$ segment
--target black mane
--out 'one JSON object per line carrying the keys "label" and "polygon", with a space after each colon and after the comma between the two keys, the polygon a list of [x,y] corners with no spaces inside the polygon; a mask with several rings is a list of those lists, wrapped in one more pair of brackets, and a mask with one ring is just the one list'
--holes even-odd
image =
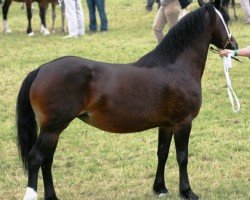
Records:
{"label": "black mane", "polygon": [[144,56],[140,59],[138,61],[136,64],[139,64],[139,66],[147,66],[149,67],[154,66],[157,64],[161,64],[174,63],[179,55],[179,54],[183,52],[185,48],[192,44],[193,40],[198,38],[205,30],[205,11],[208,11],[210,16],[211,22],[215,22],[215,11],[212,4],[208,3],[200,8],[193,11],[188,14],[183,18],[173,27],[169,31],[160,43],[155,49]]}

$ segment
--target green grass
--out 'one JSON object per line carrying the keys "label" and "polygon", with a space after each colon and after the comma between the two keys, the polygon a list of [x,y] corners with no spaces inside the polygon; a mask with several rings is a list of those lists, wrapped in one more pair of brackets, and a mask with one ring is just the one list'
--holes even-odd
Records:
{"label": "green grass", "polygon": [[[20,5],[14,2],[10,8],[9,22],[13,32],[10,36],[0,33],[0,158],[0,199],[22,199],[27,182],[27,178],[22,169],[16,146],[15,113],[15,104],[20,85],[27,73],[42,64],[56,58],[66,55],[74,55],[101,61],[117,63],[125,63],[134,61],[155,47],[156,41],[151,28],[156,11],[156,7],[150,14],[145,11],[145,1],[126,0],[107,0],[106,4],[109,23],[109,32],[93,34],[86,33],[82,38],[65,40],[60,30],[60,21],[58,16],[57,23],[57,34],[45,37],[39,33],[39,26],[38,9],[34,10],[33,27],[36,36],[32,37],[26,36],[26,19],[25,12],[20,10]],[[234,66],[230,73],[234,88],[240,100],[242,108],[240,113],[233,113],[227,95],[222,63],[218,55],[209,52],[206,68],[203,77],[203,103],[200,113],[194,121],[190,142],[189,169],[190,181],[194,191],[203,199],[238,199],[250,199],[250,150],[249,146],[250,138],[250,129],[249,122],[250,108],[249,59],[243,58],[243,64],[234,62]],[[54,161],[53,170],[54,180],[57,193],[60,199],[88,200],[119,199],[142,199],[157,199],[151,191],[156,169],[157,129],[153,129],[137,134],[119,135],[106,133],[75,120],[70,125],[63,133],[60,138]],[[166,182],[171,194],[165,199],[179,199],[178,192],[178,170],[174,148],[172,144],[166,170]],[[249,32],[250,26],[244,25],[242,9],[236,8],[241,18],[231,23],[230,29],[241,47],[245,46],[250,44]],[[38,191],[39,199],[43,198],[43,188],[41,174],[39,174],[39,186]],[[86,29],[88,22],[88,13],[86,2],[83,1]],[[50,28],[50,18],[48,24]]]}

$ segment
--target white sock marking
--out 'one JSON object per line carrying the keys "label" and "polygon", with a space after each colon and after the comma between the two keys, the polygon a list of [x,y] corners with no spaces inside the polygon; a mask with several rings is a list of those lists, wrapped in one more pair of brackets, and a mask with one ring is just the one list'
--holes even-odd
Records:
{"label": "white sock marking", "polygon": [[34,189],[33,189],[29,187],[27,187],[25,195],[23,199],[24,200],[37,200],[38,198],[37,199],[37,194]]}

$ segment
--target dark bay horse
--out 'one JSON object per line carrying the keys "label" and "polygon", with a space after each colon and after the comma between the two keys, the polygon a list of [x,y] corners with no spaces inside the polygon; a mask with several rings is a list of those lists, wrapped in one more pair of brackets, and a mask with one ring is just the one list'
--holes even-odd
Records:
{"label": "dark bay horse", "polygon": [[231,6],[233,10],[234,14],[234,18],[237,19],[238,19],[238,17],[236,11],[236,7],[235,0],[222,0],[222,6],[226,8],[226,9],[229,14],[229,6]]}
{"label": "dark bay horse", "polygon": [[[161,195],[168,193],[164,179],[165,164],[167,159],[172,136],[175,142],[180,179],[179,187],[181,196],[186,199],[198,199],[197,195],[192,191],[189,181],[187,169],[188,159],[188,143],[193,119],[198,115],[201,105],[201,81],[207,57],[209,45],[213,44],[219,48],[236,48],[237,44],[227,28],[228,15],[221,6],[220,0],[216,0],[205,4],[200,0],[201,7],[185,16],[179,23],[170,30],[163,40],[156,48],[133,63],[125,64],[114,64],[99,62],[78,57],[69,56],[60,58],[45,64],[33,71],[25,78],[18,96],[17,109],[18,145],[24,166],[28,173],[28,183],[24,200],[37,200],[37,191],[38,172],[41,167],[44,182],[45,200],[58,199],[54,189],[51,169],[55,150],[58,142],[59,136],[72,120],[78,118],[90,125],[109,132],[120,133],[129,133],[141,131],[152,128],[159,127],[158,154],[158,164],[153,189],[156,194]],[[37,127],[41,133],[37,136]]]}
{"label": "dark bay horse", "polygon": [[20,2],[24,2],[26,5],[26,9],[28,21],[27,33],[30,37],[31,36],[34,34],[32,30],[31,22],[32,16],[32,7],[31,9],[32,2],[37,2],[39,6],[39,13],[41,21],[41,34],[42,32],[45,36],[46,35],[50,34],[49,30],[46,27],[46,17],[45,12],[46,14],[45,8],[48,3],[54,3],[54,4],[58,1],[56,0],[5,0],[3,6],[2,5],[3,17],[3,31],[6,33],[11,33],[11,31],[8,24],[7,17],[10,5],[11,5],[12,1]]}

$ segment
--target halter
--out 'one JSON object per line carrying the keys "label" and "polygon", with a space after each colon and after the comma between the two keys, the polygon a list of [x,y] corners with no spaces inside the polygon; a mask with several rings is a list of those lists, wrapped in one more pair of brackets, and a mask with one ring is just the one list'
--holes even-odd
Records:
{"label": "halter", "polygon": [[[227,87],[228,94],[230,102],[231,102],[232,108],[234,112],[239,112],[240,110],[240,103],[232,87],[232,86],[229,74],[229,67],[230,69],[232,65],[231,61],[231,58],[237,59],[232,56],[234,55],[228,55],[227,57],[223,57],[224,71],[226,79]],[[214,7],[216,13],[217,13],[221,20],[226,30],[227,34],[227,40],[226,44],[225,44],[223,49],[231,42],[232,36],[227,27],[224,19],[220,12]],[[211,48],[210,48],[211,50],[213,49]]]}
{"label": "halter", "polygon": [[217,13],[221,20],[226,30],[228,38],[227,37],[227,41],[223,48],[224,50],[225,48],[228,44],[229,43],[231,42],[232,37],[231,33],[230,33],[225,21],[223,17],[219,11],[214,7],[215,12]]}

